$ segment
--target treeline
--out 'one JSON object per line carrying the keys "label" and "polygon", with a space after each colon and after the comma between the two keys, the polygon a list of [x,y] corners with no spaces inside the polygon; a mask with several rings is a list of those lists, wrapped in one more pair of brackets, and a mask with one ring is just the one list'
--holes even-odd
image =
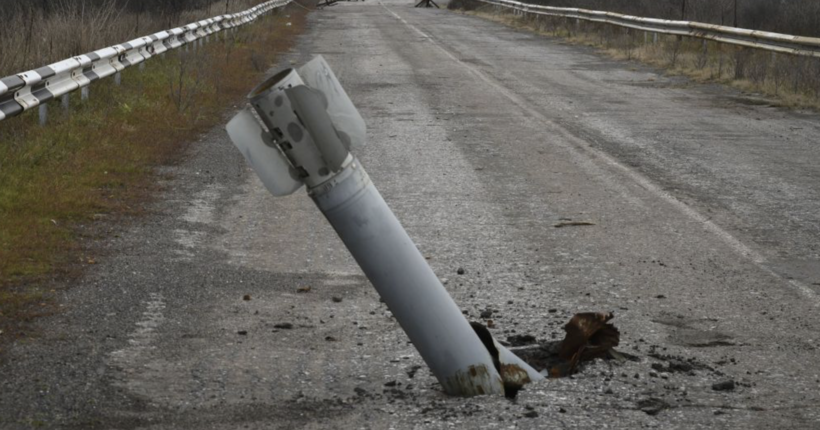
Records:
{"label": "treeline", "polygon": [[695,21],[806,36],[820,36],[820,0],[520,0],[528,3],[560,7],[574,7],[607,11],[654,18]]}
{"label": "treeline", "polygon": [[173,28],[216,15],[241,11],[263,2],[263,0],[31,0],[0,0],[0,78],[40,67],[54,62],[167,29]]}

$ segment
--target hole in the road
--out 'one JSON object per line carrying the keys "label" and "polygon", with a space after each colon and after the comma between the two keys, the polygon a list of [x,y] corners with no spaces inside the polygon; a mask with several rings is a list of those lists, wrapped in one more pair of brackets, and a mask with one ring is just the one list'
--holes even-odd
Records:
{"label": "hole in the road", "polygon": [[[619,345],[620,335],[618,330],[610,321],[613,317],[613,313],[581,313],[575,315],[565,326],[566,336],[561,342],[553,342],[537,343],[534,336],[520,335],[508,338],[513,343],[511,351],[521,359],[545,376],[553,378],[569,376],[578,372],[584,363],[598,358],[624,360],[637,360],[636,357],[621,353],[613,348]],[[493,364],[504,382],[505,397],[513,399],[523,386],[519,368],[515,365],[501,363],[499,350],[488,328],[477,322],[471,322],[472,327],[492,358]]]}

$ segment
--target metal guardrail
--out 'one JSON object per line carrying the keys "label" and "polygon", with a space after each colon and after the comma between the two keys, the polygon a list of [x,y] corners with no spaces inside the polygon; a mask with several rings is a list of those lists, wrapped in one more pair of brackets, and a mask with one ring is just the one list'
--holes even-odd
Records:
{"label": "metal guardrail", "polygon": [[515,10],[524,13],[561,17],[608,24],[642,31],[712,40],[724,43],[801,56],[808,56],[820,58],[820,38],[798,36],[687,21],[666,20],[625,15],[616,13],[575,8],[566,8],[536,5],[510,0],[477,0],[484,3]]}
{"label": "metal guardrail", "polygon": [[58,62],[44,67],[0,79],[0,120],[19,115],[26,111],[42,105],[58,97],[88,86],[93,82],[118,73],[126,68],[140,64],[152,57],[196,41],[216,33],[239,27],[252,22],[273,10],[287,5],[294,0],[271,0],[239,13],[218,16],[132,40]]}

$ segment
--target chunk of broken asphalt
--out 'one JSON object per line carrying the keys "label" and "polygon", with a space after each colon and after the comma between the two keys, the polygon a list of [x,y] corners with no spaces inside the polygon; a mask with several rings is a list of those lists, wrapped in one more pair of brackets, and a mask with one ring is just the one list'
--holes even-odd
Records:
{"label": "chunk of broken asphalt", "polygon": [[712,389],[716,391],[732,391],[735,389],[736,385],[734,380],[725,380],[727,381],[722,381],[714,384],[712,385]]}
{"label": "chunk of broken asphalt", "polygon": [[637,401],[637,405],[638,409],[644,412],[649,415],[653,416],[658,414],[665,409],[669,409],[670,405],[664,401],[660,399],[654,398],[648,398]]}
{"label": "chunk of broken asphalt", "polygon": [[406,372],[409,378],[412,379],[413,379],[416,373],[420,368],[421,370],[421,366],[417,365],[415,365],[406,371]]}
{"label": "chunk of broken asphalt", "polygon": [[507,337],[507,341],[510,346],[521,346],[528,345],[536,343],[536,339],[533,335],[527,334],[523,334],[521,335],[515,335]]}

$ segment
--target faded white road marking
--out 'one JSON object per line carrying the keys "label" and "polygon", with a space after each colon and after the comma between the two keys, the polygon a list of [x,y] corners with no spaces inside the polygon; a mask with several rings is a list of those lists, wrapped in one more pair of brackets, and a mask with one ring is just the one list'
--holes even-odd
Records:
{"label": "faded white road marking", "polygon": [[159,326],[166,320],[162,312],[166,308],[164,297],[159,293],[150,293],[142,319],[136,323],[136,329],[129,334],[128,339],[128,344],[125,348],[114,351],[110,354],[112,364],[126,373],[130,373],[134,369],[146,358],[146,352],[157,348],[153,344],[158,335],[156,331]]}
{"label": "faded white road marking", "polygon": [[[178,218],[192,225],[193,229],[198,225],[211,225],[214,221],[214,211],[216,202],[220,195],[221,186],[214,184],[208,186],[203,190],[197,193],[189,203],[185,212]],[[206,234],[202,232],[189,229],[177,229],[173,230],[173,238],[181,248],[174,251],[180,256],[180,260],[185,261],[191,261],[196,254],[196,250],[203,244]]]}

